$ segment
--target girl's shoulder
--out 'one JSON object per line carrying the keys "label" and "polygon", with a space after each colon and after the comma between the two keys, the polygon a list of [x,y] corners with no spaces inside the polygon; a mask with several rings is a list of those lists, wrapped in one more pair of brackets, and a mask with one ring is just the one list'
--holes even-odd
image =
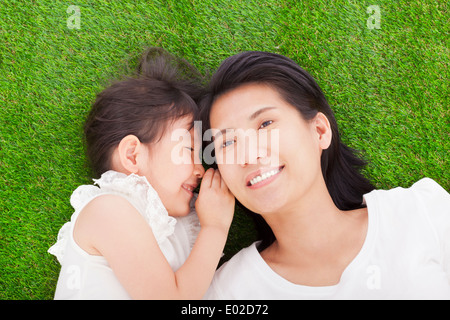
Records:
{"label": "girl's shoulder", "polygon": [[[131,211],[138,212],[144,219],[145,223],[149,225],[154,236],[159,245],[174,233],[176,221],[174,218],[169,216],[157,193],[149,183],[146,178],[132,174],[128,175],[111,170],[105,173],[98,179],[94,179],[94,185],[81,185],[74,191],[70,199],[70,202],[74,210],[70,221],[65,224],[59,231],[57,242],[49,250],[50,253],[56,255],[61,262],[64,255],[64,249],[69,240],[72,236],[74,228],[82,212],[84,217],[90,217],[83,222],[91,223],[93,220],[97,226],[102,221],[118,219],[117,215],[123,214],[122,219],[133,218],[133,214],[125,215]],[[118,208],[127,208],[122,212],[114,210]]]}
{"label": "girl's shoulder", "polygon": [[[132,174],[128,175],[111,170],[106,172],[98,179],[94,179],[94,185],[84,185],[77,188],[71,196],[71,204],[75,210],[75,213],[80,212],[86,205],[97,197],[102,196],[96,203],[96,208],[99,209],[103,206],[110,206],[115,202],[121,203],[125,200],[129,202],[142,216],[152,229],[156,239],[159,243],[163,241],[174,232],[176,221],[174,218],[169,216],[167,211],[157,193],[145,177]],[[105,195],[109,195],[109,197],[102,197]]]}
{"label": "girl's shoulder", "polygon": [[[125,230],[128,224],[136,223],[141,224],[142,217],[133,205],[126,199],[120,195],[104,193],[96,197],[87,203],[80,212],[73,227],[73,238],[78,246],[90,255],[102,255],[94,244],[95,239],[110,239],[118,234],[120,230]],[[114,235],[108,237],[108,233]]]}

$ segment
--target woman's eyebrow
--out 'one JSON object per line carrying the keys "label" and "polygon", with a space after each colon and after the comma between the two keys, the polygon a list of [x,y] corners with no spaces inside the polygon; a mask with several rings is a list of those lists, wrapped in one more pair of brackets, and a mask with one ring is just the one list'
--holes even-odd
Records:
{"label": "woman's eyebrow", "polygon": [[219,137],[220,135],[224,135],[229,131],[234,131],[234,129],[228,128],[220,130],[216,129],[212,129],[214,130],[212,134],[212,141],[213,141]]}
{"label": "woman's eyebrow", "polygon": [[[276,107],[274,106],[266,106],[268,107],[264,107],[256,111],[252,114],[250,115],[248,119],[250,120],[254,120],[256,118],[261,114],[267,111],[272,109],[276,109]],[[212,136],[213,140],[218,138],[219,135],[224,135],[227,131],[231,130],[235,130],[233,129],[228,128],[220,130],[216,129],[217,130]]]}
{"label": "woman's eyebrow", "polygon": [[262,108],[258,110],[249,116],[251,117],[247,118],[250,120],[254,120],[256,118],[261,114],[267,111],[272,109],[276,109],[276,107],[274,106],[268,106],[263,108]]}

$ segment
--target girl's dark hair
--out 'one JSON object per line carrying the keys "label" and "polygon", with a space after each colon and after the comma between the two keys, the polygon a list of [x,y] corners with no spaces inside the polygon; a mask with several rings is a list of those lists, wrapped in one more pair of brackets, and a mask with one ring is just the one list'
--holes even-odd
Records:
{"label": "girl's dark hair", "polygon": [[[214,101],[223,94],[245,84],[252,83],[259,83],[268,85],[275,89],[285,101],[295,107],[304,120],[311,120],[319,112],[325,114],[330,123],[332,131],[332,139],[330,147],[322,152],[321,161],[321,168],[327,188],[336,206],[342,210],[350,210],[365,207],[362,203],[364,194],[373,190],[373,184],[360,173],[366,163],[356,155],[356,151],[345,145],[340,138],[336,121],[333,113],[322,91],[312,76],[292,60],[284,56],[266,52],[250,51],[238,54],[228,58],[224,61],[212,77],[207,92],[201,103],[201,116],[205,130],[210,128],[209,116]],[[239,203],[237,204],[253,216],[262,243],[258,246],[260,251],[269,246],[275,239],[272,230],[261,216],[251,212]]]}
{"label": "girl's dark hair", "polygon": [[170,122],[184,116],[193,115],[193,122],[198,115],[197,100],[201,94],[200,74],[187,62],[170,54],[161,48],[149,48],[142,56],[134,75],[113,84],[98,94],[86,121],[84,128],[87,155],[90,162],[94,175],[99,176],[111,168],[111,153],[124,137],[131,134],[137,136],[142,143],[151,143],[160,139]]}

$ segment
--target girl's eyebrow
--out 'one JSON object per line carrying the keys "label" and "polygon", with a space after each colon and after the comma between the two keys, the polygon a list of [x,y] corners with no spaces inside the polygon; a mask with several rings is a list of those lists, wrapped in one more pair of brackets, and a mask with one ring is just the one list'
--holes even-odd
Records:
{"label": "girl's eyebrow", "polygon": [[267,111],[272,109],[276,109],[276,107],[274,106],[266,106],[268,107],[264,107],[258,110],[251,115],[250,116],[248,119],[250,120],[254,120],[256,118],[261,114]]}

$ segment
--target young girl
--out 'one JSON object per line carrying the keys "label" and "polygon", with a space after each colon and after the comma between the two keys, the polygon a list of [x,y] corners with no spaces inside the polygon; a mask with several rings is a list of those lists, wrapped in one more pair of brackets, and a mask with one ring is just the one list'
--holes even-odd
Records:
{"label": "young girl", "polygon": [[[450,299],[450,195],[430,178],[423,178],[408,189],[376,190],[360,172],[364,164],[340,139],[336,121],[323,93],[313,78],[292,60],[280,55],[264,52],[245,52],[226,59],[213,76],[204,103],[204,129],[213,128],[219,132],[214,138],[215,152],[221,176],[238,201],[249,210],[256,213],[261,240],[242,250],[218,270],[206,298],[216,299]],[[266,130],[269,143],[259,142],[256,152],[249,152],[243,132]],[[220,161],[238,153],[242,150],[242,163]],[[280,138],[272,142],[272,134]]]}
{"label": "young girl", "polygon": [[[144,56],[139,68],[140,75],[114,84],[98,95],[85,126],[87,149],[94,171],[101,177],[95,181],[95,185],[83,185],[76,189],[70,199],[75,211],[70,221],[60,229],[57,243],[48,250],[56,256],[62,265],[54,299],[200,299],[208,288],[222,253],[234,210],[234,199],[223,182],[218,172],[211,169],[205,173],[191,140],[174,141],[172,134],[175,130],[184,129],[194,135],[192,124],[198,109],[193,99],[198,93],[197,86],[183,75],[190,66],[158,49],[150,49]],[[203,176],[202,184],[196,202],[193,193]],[[194,202],[198,213],[198,218],[191,206]]]}

